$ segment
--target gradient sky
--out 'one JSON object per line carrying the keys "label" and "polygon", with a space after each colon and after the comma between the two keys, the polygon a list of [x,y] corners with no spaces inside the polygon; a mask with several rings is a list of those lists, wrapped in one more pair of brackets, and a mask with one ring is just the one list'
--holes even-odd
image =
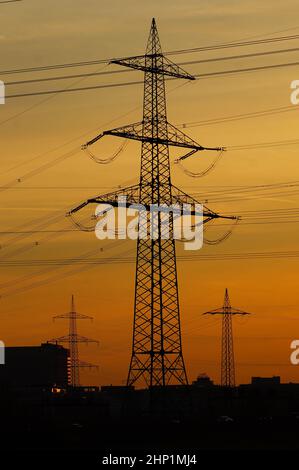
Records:
{"label": "gradient sky", "polygon": [[[144,51],[152,16],[156,18],[164,50],[177,50],[251,38],[298,33],[296,0],[274,1],[159,1],[26,0],[0,6],[0,70],[4,70],[140,54]],[[22,178],[20,183],[0,192],[1,230],[34,230],[38,222],[61,214],[59,221],[43,229],[54,230],[70,228],[70,223],[62,217],[66,211],[88,197],[139,181],[140,146],[132,142],[112,165],[99,166],[81,152],[34,176],[22,179],[24,175],[80,145],[100,131],[140,120],[142,115],[142,85],[55,95],[10,99],[0,109],[1,156],[0,187]],[[205,372],[219,382],[221,325],[218,319],[202,317],[201,312],[222,306],[225,286],[229,289],[232,305],[254,314],[234,321],[235,345],[238,383],[248,382],[252,375],[281,375],[283,381],[298,381],[299,368],[290,364],[290,342],[299,338],[298,279],[298,259],[281,259],[178,262],[184,357],[191,381],[200,373]],[[73,267],[7,267],[1,268],[0,337],[8,345],[36,344],[67,332],[68,325],[62,321],[53,324],[51,316],[68,310],[71,293],[75,294],[78,311],[95,317],[93,323],[80,322],[79,333],[100,340],[100,346],[81,347],[81,358],[99,364],[99,372],[83,372],[84,381],[95,384],[121,384],[126,378],[131,345],[135,264],[96,266],[66,277]],[[198,80],[176,89],[180,82],[168,83],[168,120],[176,125],[184,123],[290,105],[290,81],[299,78],[299,68],[289,67],[275,70]],[[298,147],[293,146],[227,152],[211,174],[201,179],[188,178],[174,165],[172,175],[174,184],[187,192],[200,194],[201,201],[213,190],[223,187],[270,184],[297,180],[298,167]],[[237,145],[298,138],[298,117],[296,111],[260,118],[186,129],[186,133],[203,145]],[[93,233],[35,234],[15,240],[13,235],[0,235],[1,255],[8,259],[44,259],[76,257],[101,247]],[[220,245],[203,247],[202,254],[209,254],[296,250],[298,245],[298,224],[281,222],[276,224],[240,224],[229,239]],[[212,210],[234,214],[247,210],[289,209],[298,207],[298,197],[282,194],[206,203]],[[35,91],[71,86],[86,86],[142,79],[140,72],[125,74],[72,80],[42,84],[6,85],[7,94]],[[185,66],[190,73],[198,74],[212,71],[298,60],[296,52],[276,56]],[[284,44],[175,56],[171,60],[184,61],[298,46],[298,40]],[[103,64],[82,68],[32,74],[0,75],[4,82],[102,70]],[[104,242],[102,257],[134,254],[135,244],[129,241]],[[109,138],[94,148],[105,156],[114,152],[120,142]],[[202,154],[187,167],[198,172],[211,162],[211,155]],[[59,274],[61,279],[28,290],[33,282],[47,280]],[[207,235],[211,238],[223,233],[224,227],[207,228]]]}

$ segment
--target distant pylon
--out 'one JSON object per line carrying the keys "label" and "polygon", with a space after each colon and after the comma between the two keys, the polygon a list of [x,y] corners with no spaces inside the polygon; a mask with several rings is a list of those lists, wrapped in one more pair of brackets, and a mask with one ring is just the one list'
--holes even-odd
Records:
{"label": "distant pylon", "polygon": [[93,367],[97,367],[99,366],[79,360],[78,343],[83,343],[87,344],[93,342],[98,344],[98,341],[77,334],[77,319],[88,319],[92,320],[93,318],[89,316],[78,313],[75,309],[74,299],[74,295],[72,295],[71,300],[71,311],[64,314],[54,316],[53,319],[69,319],[69,335],[63,336],[49,340],[48,342],[63,343],[68,343],[69,347],[70,355],[70,366],[69,385],[76,387],[80,386],[80,368],[85,367],[91,368]]}
{"label": "distant pylon", "polygon": [[247,315],[250,313],[231,307],[227,287],[225,291],[224,302],[223,307],[218,309],[212,310],[204,313],[203,315],[208,314],[214,315],[218,314],[222,315],[222,337],[221,360],[221,385],[227,387],[235,387],[235,368],[234,355],[233,340],[232,319],[232,315]]}

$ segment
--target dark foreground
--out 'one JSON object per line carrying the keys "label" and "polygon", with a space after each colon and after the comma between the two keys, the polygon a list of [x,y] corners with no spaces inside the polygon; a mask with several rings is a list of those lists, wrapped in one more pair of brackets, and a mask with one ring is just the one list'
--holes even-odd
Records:
{"label": "dark foreground", "polygon": [[250,394],[245,396],[235,391],[202,391],[174,390],[151,394],[147,391],[139,392],[111,389],[103,393],[82,391],[54,397],[49,391],[36,394],[32,391],[26,394],[6,393],[1,400],[1,423],[0,444],[1,456],[8,455],[10,463],[26,464],[43,468],[49,464],[60,469],[63,463],[88,464],[90,468],[101,466],[107,460],[124,468],[134,468],[126,462],[117,461],[117,457],[136,457],[134,469],[146,464],[163,466],[170,463],[190,468],[204,464],[219,463],[228,457],[232,464],[245,461],[255,465],[262,460],[275,459],[285,465],[289,459],[299,457],[299,409],[299,394],[296,386],[291,394],[259,393]]}

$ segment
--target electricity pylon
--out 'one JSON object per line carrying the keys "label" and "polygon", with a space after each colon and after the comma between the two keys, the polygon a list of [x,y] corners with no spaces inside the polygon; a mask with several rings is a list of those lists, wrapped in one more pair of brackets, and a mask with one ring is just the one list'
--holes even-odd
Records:
{"label": "electricity pylon", "polygon": [[[147,233],[150,225],[150,215],[148,211],[147,217],[139,218],[139,228],[137,244],[133,338],[132,352],[127,381],[127,385],[132,385],[142,378],[148,386],[163,386],[173,383],[188,384],[182,351],[179,301],[176,263],[175,240],[173,234],[174,214],[169,213],[168,239],[164,236],[165,230],[160,212],[154,222],[154,231],[159,235],[154,239],[141,237],[140,233]],[[115,59],[110,62],[144,72],[143,120],[140,122],[105,131],[85,144],[84,149],[108,135],[141,141],[141,164],[139,184],[87,200],[67,214],[72,215],[87,205],[106,203],[114,207],[118,206],[118,196],[126,197],[125,207],[143,205],[149,212],[151,205],[164,206],[175,205],[183,215],[184,204],[189,204],[191,214],[196,214],[195,207],[200,203],[173,185],[171,181],[169,151],[170,146],[186,149],[188,156],[203,150],[222,150],[217,147],[213,148],[203,147],[168,122],[166,111],[165,77],[194,80],[193,76],[186,72],[163,55],[158,35],[155,18],[152,22],[145,55]],[[221,216],[204,207],[203,216],[203,223]]]}
{"label": "electricity pylon", "polygon": [[225,292],[224,301],[223,307],[218,309],[213,310],[203,313],[203,315],[209,314],[211,315],[215,315],[219,314],[222,315],[222,336],[221,359],[221,385],[225,387],[235,387],[235,369],[234,354],[233,341],[232,318],[233,315],[248,315],[249,313],[232,307],[229,298],[228,291],[226,288]]}
{"label": "electricity pylon", "polygon": [[49,340],[48,342],[53,343],[66,343],[69,345],[70,359],[70,368],[69,383],[72,387],[76,387],[80,386],[80,368],[97,368],[98,366],[84,361],[80,361],[79,358],[78,343],[83,343],[87,344],[93,342],[98,344],[98,341],[77,334],[77,320],[89,319],[92,320],[93,318],[89,316],[78,313],[75,309],[74,298],[72,294],[71,301],[71,311],[64,314],[54,316],[53,319],[69,319],[69,335],[63,336]]}

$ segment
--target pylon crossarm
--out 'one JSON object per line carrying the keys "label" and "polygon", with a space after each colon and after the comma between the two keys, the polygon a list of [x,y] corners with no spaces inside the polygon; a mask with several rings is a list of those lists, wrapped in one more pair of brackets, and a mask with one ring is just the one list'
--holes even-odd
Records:
{"label": "pylon crossarm", "polygon": [[142,140],[142,133],[143,123],[141,122],[136,122],[138,123],[134,123],[116,128],[109,130],[104,131],[103,135],[109,135],[128,139],[137,140]]}
{"label": "pylon crossarm", "polygon": [[[195,149],[180,157],[175,160],[174,163],[176,164],[188,158],[193,155],[199,151],[204,151],[202,150],[211,151],[223,152],[227,150],[223,147],[202,147],[199,149]],[[214,168],[214,165],[213,166]]]}
{"label": "pylon crossarm", "polygon": [[[108,204],[114,207],[131,207],[135,205],[137,210],[140,203],[140,185],[134,185],[120,190],[91,198],[85,201],[78,206],[70,210],[66,215],[69,216],[77,212],[90,204]],[[183,208],[183,204],[188,204],[192,206],[190,211],[185,211],[185,215],[198,215],[202,214],[195,210],[195,205],[201,203],[172,185],[173,190],[172,199],[172,204],[178,204],[180,213]],[[237,217],[231,216],[222,216],[208,209],[208,208],[204,206],[203,216],[211,218],[223,218],[234,219]],[[142,204],[143,208],[149,211],[151,208],[151,204]],[[169,202],[161,200],[162,204]],[[120,200],[123,196],[124,201]]]}
{"label": "pylon crossarm", "polygon": [[67,336],[63,336],[51,339],[46,342],[50,343],[54,343],[55,344],[60,343],[69,342],[70,338],[69,339],[69,335],[65,335]]}
{"label": "pylon crossarm", "polygon": [[140,185],[134,185],[129,187],[121,189],[117,191],[112,192],[102,195],[91,198],[83,202],[79,205],[68,211],[66,215],[69,216],[77,212],[85,207],[90,204],[109,204],[113,206],[113,207],[117,207],[120,197],[125,197],[127,202],[129,205],[134,204],[139,204],[139,199]]}
{"label": "pylon crossarm", "polygon": [[80,361],[79,360],[78,367],[83,368],[94,368],[98,369],[98,365],[94,364],[84,361]]}
{"label": "pylon crossarm", "polygon": [[84,315],[77,312],[68,312],[68,313],[57,315],[53,317],[53,320],[58,319],[68,319],[72,318],[77,319],[88,319],[92,320],[93,318],[90,316]]}
{"label": "pylon crossarm", "polygon": [[223,150],[221,147],[205,147],[195,141],[183,132],[168,122],[168,133],[169,145],[173,145],[172,146],[189,148],[193,150],[184,156],[180,157],[179,160],[187,158],[187,156],[190,156],[197,151],[210,150],[218,151]]}
{"label": "pylon crossarm", "polygon": [[223,308],[220,308],[212,310],[202,313],[202,315],[213,314],[211,315],[220,314],[224,314]]}
{"label": "pylon crossarm", "polygon": [[196,153],[197,153],[198,150],[196,149],[194,149],[190,151],[186,154],[176,159],[174,162],[176,164],[185,159],[191,156]]}
{"label": "pylon crossarm", "polygon": [[53,321],[57,320],[55,319],[65,318],[69,318],[69,312],[66,313],[54,316],[53,317]]}
{"label": "pylon crossarm", "polygon": [[105,131],[82,145],[82,150],[85,150],[87,147],[92,145],[101,139],[106,135],[113,135],[115,136],[138,140],[138,135],[139,137],[141,130],[142,132],[142,122],[137,122],[139,123],[134,123],[129,125]]}
{"label": "pylon crossarm", "polygon": [[89,146],[100,140],[100,139],[104,137],[104,134],[102,133],[98,135],[86,143],[81,146],[81,149],[84,150]]}
{"label": "pylon crossarm", "polygon": [[[86,143],[83,147],[84,149],[88,146],[93,144],[105,135],[109,135],[129,139],[145,142],[158,144],[191,149],[194,151],[211,150],[220,150],[222,149],[217,147],[213,148],[205,147],[195,141],[171,124],[167,122],[167,138],[163,137],[145,135],[143,131],[144,122],[139,122],[104,131],[103,133]],[[149,124],[146,120],[147,125]]]}
{"label": "pylon crossarm", "polygon": [[93,339],[80,335],[77,334],[76,337],[76,342],[83,343],[95,343],[99,344],[99,341]]}
{"label": "pylon crossarm", "polygon": [[[187,204],[192,206],[191,215],[200,215],[195,210],[196,205],[201,204],[200,202],[182,191],[178,188],[172,184],[172,204]],[[202,204],[203,207],[203,211],[202,215],[210,220],[217,218],[235,220],[239,218],[235,216],[224,216],[217,213],[211,210]]]}
{"label": "pylon crossarm", "polygon": [[192,149],[191,151],[176,160],[176,162],[183,160],[187,158],[196,152],[205,150],[212,151],[224,151],[225,149],[221,147],[205,147],[195,141],[170,123],[167,123],[167,128],[168,134],[167,138],[156,137],[144,135],[143,129],[144,123],[142,122],[138,122],[105,131],[101,134],[92,139],[82,146],[82,150],[86,150],[88,146],[92,145],[102,138],[107,135],[144,142],[153,143],[177,147]]}
{"label": "pylon crossarm", "polygon": [[145,70],[145,55],[141,55],[139,56],[135,56],[120,58],[116,58],[110,61],[109,64],[114,64],[123,66],[137,70]]}
{"label": "pylon crossarm", "polygon": [[169,59],[164,56],[163,57],[163,65],[164,75],[173,76],[171,77],[186,79],[193,81],[197,79],[192,75],[187,72],[178,65],[174,63]]}
{"label": "pylon crossarm", "polygon": [[89,204],[90,200],[89,199],[83,202],[79,205],[72,209],[66,213],[66,216],[70,216],[74,213],[82,209]]}
{"label": "pylon crossarm", "polygon": [[210,210],[204,205],[202,203],[186,193],[174,185],[172,185],[172,202],[173,204],[177,203],[184,204],[188,204],[194,206],[197,204],[202,204],[204,211],[206,211],[211,217],[213,216],[217,217],[218,214]]}
{"label": "pylon crossarm", "polygon": [[231,307],[230,314],[233,315],[248,315],[252,314],[250,312],[246,312],[238,309],[236,308]]}
{"label": "pylon crossarm", "polygon": [[[68,342],[73,339],[72,338],[71,335],[67,335],[63,336],[55,338],[48,340],[48,343],[61,343]],[[76,335],[76,339],[75,337],[76,342],[86,343],[90,343],[91,342],[99,344],[99,341],[82,336],[78,335]]]}
{"label": "pylon crossarm", "polygon": [[162,213],[164,212],[167,213],[171,211],[174,215],[181,216],[187,215],[198,216],[202,215],[207,218],[202,222],[205,223],[215,218],[220,218],[221,216],[212,212],[208,210],[203,212],[198,211],[194,208],[186,209],[182,203],[178,204],[180,201],[176,200],[175,207],[171,209],[166,206],[164,207],[157,208],[151,204],[139,203],[138,200],[132,199],[127,199],[123,202],[117,198],[115,199],[104,198],[103,196],[99,196],[88,200],[84,203],[68,212],[66,215],[71,216],[76,212],[90,204],[102,204],[108,206],[110,204],[111,208],[104,207],[103,211],[98,211],[96,216],[93,217],[96,219],[103,215],[109,210],[113,208],[133,208],[140,211],[144,211],[144,210],[148,212],[157,210]]}
{"label": "pylon crossarm", "polygon": [[[109,64],[115,64],[138,70],[155,74],[159,74],[176,78],[182,79],[195,80],[195,77],[185,71],[179,66],[175,64],[167,58],[160,53],[154,54],[148,54],[141,56],[135,56],[117,59],[113,59]],[[160,58],[158,67],[157,63],[156,58]],[[161,62],[161,58],[163,59]]]}
{"label": "pylon crossarm", "polygon": [[[137,210],[140,206],[140,185],[135,185],[130,187],[124,188],[117,191],[94,197],[87,200],[70,210],[66,215],[72,217],[77,212],[91,204],[104,204],[116,208],[123,207],[127,208],[135,206]],[[216,213],[203,205],[203,212],[198,212],[195,206],[201,204],[200,202],[182,191],[173,185],[172,186],[172,204],[177,206],[178,215],[204,216],[204,224],[214,219],[219,218],[233,220],[238,220],[239,218],[235,216],[224,216]],[[142,210],[151,211],[151,204],[142,204]],[[190,210],[186,210],[185,206],[187,204],[190,206]],[[94,216],[95,219],[102,214],[97,212],[97,216]],[[74,223],[78,226],[78,222],[73,219]],[[163,204],[164,202],[162,199],[161,203]],[[104,211],[108,211],[106,207]],[[91,230],[95,230],[93,226]],[[168,201],[165,201],[166,205]]]}
{"label": "pylon crossarm", "polygon": [[210,311],[205,312],[201,315],[205,315],[209,314],[214,315],[218,314],[225,315],[225,314],[232,315],[248,315],[251,313],[234,308],[230,308],[229,310],[225,310],[221,307],[222,308],[212,310]]}

